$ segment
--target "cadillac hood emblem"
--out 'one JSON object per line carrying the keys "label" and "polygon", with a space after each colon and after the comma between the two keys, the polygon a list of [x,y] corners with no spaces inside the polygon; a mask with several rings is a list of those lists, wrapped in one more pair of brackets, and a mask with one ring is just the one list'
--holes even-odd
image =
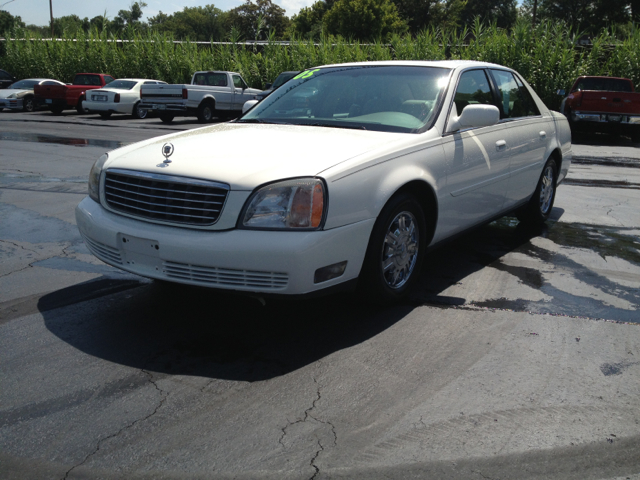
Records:
{"label": "cadillac hood emblem", "polygon": [[165,143],[162,148],[162,152],[165,159],[163,162],[164,164],[168,164],[172,162],[169,158],[173,153],[174,152],[174,148],[173,144],[169,143]]}

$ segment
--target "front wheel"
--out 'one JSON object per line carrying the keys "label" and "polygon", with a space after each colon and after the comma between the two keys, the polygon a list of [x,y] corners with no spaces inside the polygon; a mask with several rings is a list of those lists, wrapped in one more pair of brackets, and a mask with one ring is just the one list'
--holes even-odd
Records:
{"label": "front wheel", "polygon": [[148,110],[141,108],[140,107],[140,102],[137,102],[134,106],[132,111],[132,115],[134,119],[142,119],[146,118],[148,114]]}
{"label": "front wheel", "polygon": [[382,210],[373,228],[360,277],[360,286],[364,294],[377,303],[390,304],[402,298],[417,281],[424,255],[426,236],[426,222],[422,207],[414,197],[408,194],[399,194],[392,198]]}
{"label": "front wheel", "polygon": [[161,115],[160,113],[160,118],[163,123],[171,123],[173,120],[175,116],[174,114],[162,113]]}
{"label": "front wheel", "polygon": [[28,112],[33,112],[35,109],[35,102],[33,97],[28,96],[23,99],[23,111]]}
{"label": "front wheel", "polygon": [[554,159],[550,158],[546,163],[534,193],[528,203],[517,212],[518,219],[523,222],[539,225],[543,224],[549,217],[552,210],[556,194],[558,171],[557,165]]}

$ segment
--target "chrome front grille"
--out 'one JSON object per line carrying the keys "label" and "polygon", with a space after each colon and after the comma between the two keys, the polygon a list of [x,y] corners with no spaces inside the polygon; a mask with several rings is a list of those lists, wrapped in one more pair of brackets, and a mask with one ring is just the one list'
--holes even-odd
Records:
{"label": "chrome front grille", "polygon": [[288,283],[288,274],[279,272],[268,272],[230,269],[215,267],[210,267],[165,261],[163,264],[163,272],[167,277],[179,280],[190,281],[199,284],[240,289],[260,289],[264,291],[271,291],[281,290],[287,287]]}
{"label": "chrome front grille", "polygon": [[105,182],[105,196],[108,206],[114,210],[145,219],[166,222],[198,226],[206,226],[214,224],[218,220],[228,194],[229,187],[221,183],[167,175],[151,174],[120,169],[111,169],[106,171]]}

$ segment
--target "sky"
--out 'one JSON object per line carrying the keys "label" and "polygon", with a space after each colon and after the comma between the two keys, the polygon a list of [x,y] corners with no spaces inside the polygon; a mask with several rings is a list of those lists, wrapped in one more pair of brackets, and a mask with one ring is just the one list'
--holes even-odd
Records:
{"label": "sky", "polygon": [[[52,0],[54,18],[75,14],[82,18],[100,16],[106,12],[108,18],[113,19],[117,14],[119,10],[131,8],[132,0]],[[0,9],[8,11],[12,16],[20,16],[23,22],[42,26],[49,25],[50,18],[49,7],[49,0],[0,0]],[[204,6],[211,3],[225,12],[246,2],[243,0],[145,0],[148,6],[143,9],[144,19],[157,15],[160,10],[166,14],[182,11],[184,7],[191,7]],[[290,17],[299,12],[301,8],[312,4],[315,0],[271,0],[286,10],[286,15]]]}

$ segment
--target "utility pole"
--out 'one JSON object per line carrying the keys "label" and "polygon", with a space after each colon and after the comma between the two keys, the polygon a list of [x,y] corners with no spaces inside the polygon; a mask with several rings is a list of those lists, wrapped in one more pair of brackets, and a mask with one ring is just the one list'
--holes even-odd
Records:
{"label": "utility pole", "polygon": [[51,33],[51,37],[53,40],[54,36],[54,21],[53,17],[52,0],[49,0],[50,6],[50,15]]}
{"label": "utility pole", "polygon": [[537,4],[537,0],[534,0],[533,5],[532,26],[535,27],[536,21]]}

